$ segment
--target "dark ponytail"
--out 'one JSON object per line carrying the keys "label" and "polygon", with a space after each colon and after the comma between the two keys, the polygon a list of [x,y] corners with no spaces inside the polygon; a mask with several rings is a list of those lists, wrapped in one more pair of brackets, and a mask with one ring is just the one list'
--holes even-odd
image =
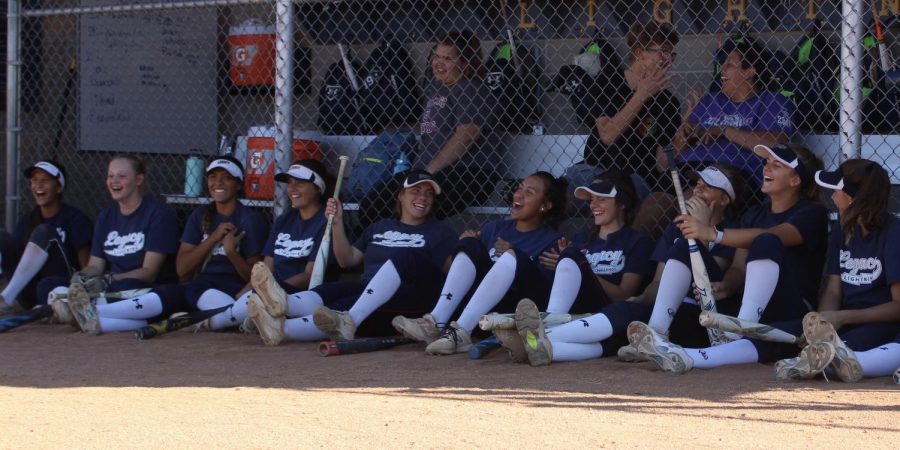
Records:
{"label": "dark ponytail", "polygon": [[551,208],[542,214],[542,222],[556,230],[565,218],[565,212],[567,203],[568,179],[561,177],[558,178],[546,171],[538,171],[531,175],[542,179],[545,185],[544,198],[552,204]]}

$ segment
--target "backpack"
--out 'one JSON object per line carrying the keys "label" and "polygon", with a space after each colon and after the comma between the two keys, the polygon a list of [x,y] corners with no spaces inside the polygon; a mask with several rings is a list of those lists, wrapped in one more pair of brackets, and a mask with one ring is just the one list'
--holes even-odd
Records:
{"label": "backpack", "polygon": [[421,90],[417,84],[413,69],[414,63],[408,52],[401,42],[395,39],[391,39],[382,42],[380,46],[373,50],[363,66],[366,74],[363,80],[363,85],[360,91],[362,114],[368,127],[376,133],[386,128],[396,128],[415,122],[422,110],[421,97]]}
{"label": "backpack", "polygon": [[581,52],[573,58],[574,71],[583,82],[577,83],[572,83],[573,88],[569,94],[569,101],[580,123],[592,129],[596,118],[595,111],[598,100],[604,98],[606,87],[612,82],[616,82],[622,78],[622,72],[624,68],[622,61],[614,47],[598,33],[583,47]]}
{"label": "backpack", "polygon": [[[368,134],[369,130],[360,113],[358,94],[353,89],[342,62],[338,61],[329,66],[320,88],[318,100],[318,126],[322,133],[332,135],[353,135]],[[350,62],[358,75],[362,72],[362,67],[355,61]]]}
{"label": "backpack", "polygon": [[495,105],[494,116],[491,121],[495,130],[516,133],[531,133],[533,124],[537,123],[539,97],[536,91],[539,82],[534,70],[538,63],[527,46],[521,43],[504,39],[494,47],[485,62],[486,75],[485,82],[492,99],[488,100]]}
{"label": "backpack", "polygon": [[418,142],[416,134],[408,129],[394,131],[385,131],[380,134],[365,147],[359,151],[351,168],[351,172],[346,183],[345,194],[347,199],[358,201],[362,199],[375,188],[389,181],[394,173],[395,169],[403,170],[403,168],[395,166],[395,161],[399,158],[412,159],[417,151]]}
{"label": "backpack", "polygon": [[786,64],[776,75],[781,93],[792,100],[795,106],[794,121],[798,128],[815,132],[826,132],[832,130],[836,124],[834,116],[836,105],[830,89],[838,82],[834,69],[838,64],[834,48],[816,24],[808,34],[801,39],[792,53],[792,58],[786,58]]}

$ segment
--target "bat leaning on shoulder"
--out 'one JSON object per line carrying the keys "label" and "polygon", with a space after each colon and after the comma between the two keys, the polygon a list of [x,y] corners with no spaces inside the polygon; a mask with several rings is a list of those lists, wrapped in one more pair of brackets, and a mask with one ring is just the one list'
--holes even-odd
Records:
{"label": "bat leaning on shoulder", "polygon": [[400,345],[414,343],[415,341],[402,336],[389,336],[387,337],[382,337],[360,338],[342,341],[324,341],[319,344],[319,354],[322,356],[331,356],[370,352],[391,348]]}
{"label": "bat leaning on shoulder", "polygon": [[746,321],[738,318],[718,313],[706,311],[702,311],[698,320],[702,326],[736,334],[746,337],[765,341],[786,343],[790,344],[803,345],[805,341],[802,337],[795,336],[782,330],[764,324]]}
{"label": "bat leaning on shoulder", "polygon": [[28,311],[5,316],[0,319],[0,333],[14,329],[26,324],[45,318],[51,317],[53,313],[52,308],[48,305],[40,305]]}
{"label": "bat leaning on shoulder", "polygon": [[135,330],[135,337],[139,340],[145,340],[190,326],[212,317],[219,313],[223,312],[234,305],[227,305],[221,307],[209,310],[195,311],[187,313],[177,314],[167,319],[152,323]]}

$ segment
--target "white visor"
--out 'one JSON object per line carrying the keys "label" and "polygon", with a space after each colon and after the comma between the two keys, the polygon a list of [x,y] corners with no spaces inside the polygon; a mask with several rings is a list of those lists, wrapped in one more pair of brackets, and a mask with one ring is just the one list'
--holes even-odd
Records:
{"label": "white visor", "polygon": [[64,187],[65,185],[65,177],[61,170],[57,166],[52,163],[45,161],[40,161],[32,166],[25,170],[26,177],[30,179],[32,174],[35,169],[40,169],[59,181],[60,185]]}
{"label": "white visor", "polygon": [[722,171],[715,167],[707,167],[698,173],[698,175],[708,186],[722,190],[728,195],[731,201],[735,201],[735,192],[732,184],[727,176]]}
{"label": "white visor", "polygon": [[287,182],[288,177],[299,180],[311,182],[318,187],[320,193],[325,193],[326,187],[324,179],[318,174],[309,168],[299,164],[295,164],[290,166],[287,172],[277,174],[274,180],[281,182]]}
{"label": "white visor", "polygon": [[239,166],[233,162],[226,159],[216,159],[211,162],[206,169],[206,174],[210,173],[213,169],[222,169],[229,173],[232,176],[240,180],[243,180],[243,173]]}

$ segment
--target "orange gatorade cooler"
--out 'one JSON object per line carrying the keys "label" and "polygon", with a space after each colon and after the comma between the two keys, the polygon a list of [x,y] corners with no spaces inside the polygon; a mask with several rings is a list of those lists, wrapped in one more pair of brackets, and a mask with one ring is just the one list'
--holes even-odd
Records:
{"label": "orange gatorade cooler", "polygon": [[275,78],[275,25],[269,26],[257,19],[250,19],[230,29],[228,38],[230,66],[229,71],[230,79],[235,86],[250,86],[273,85]]}
{"label": "orange gatorade cooler", "polygon": [[[247,159],[245,171],[245,196],[250,199],[270,200],[274,198],[275,184],[274,177],[277,164],[275,160],[275,126],[256,126],[250,128],[247,141]],[[302,159],[314,159],[321,160],[320,137],[319,132],[294,130],[293,141],[292,161]]]}

